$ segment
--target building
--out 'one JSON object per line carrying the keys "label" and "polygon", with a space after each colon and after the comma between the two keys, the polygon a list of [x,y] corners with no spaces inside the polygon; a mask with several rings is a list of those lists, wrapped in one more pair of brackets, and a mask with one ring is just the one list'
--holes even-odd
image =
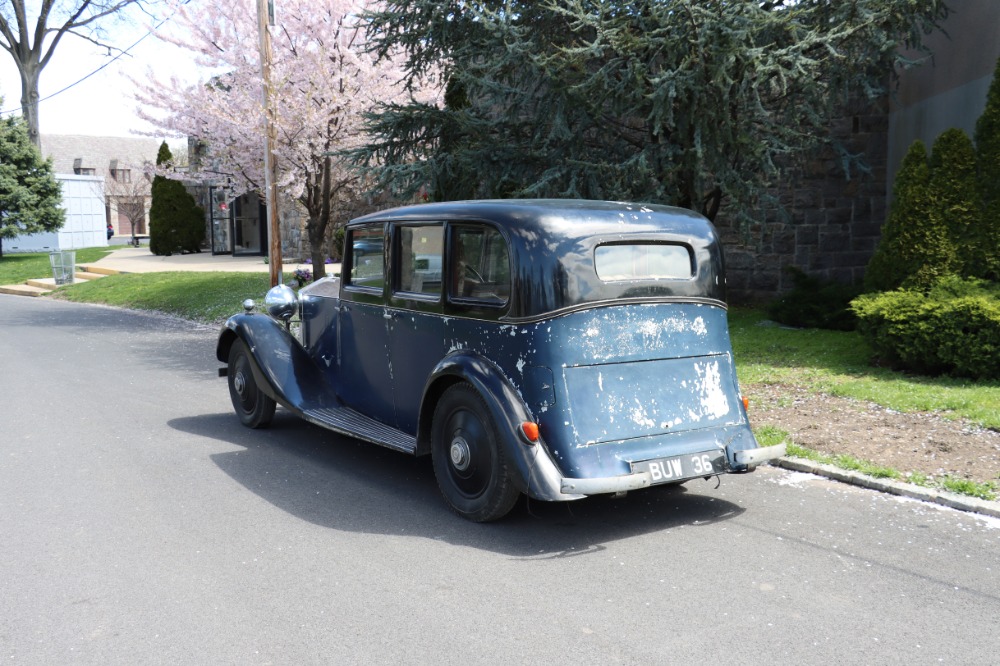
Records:
{"label": "building", "polygon": [[869,168],[868,173],[855,173],[845,180],[839,155],[828,149],[809,156],[802,169],[774,190],[782,206],[763,224],[750,229],[748,234],[722,219],[716,221],[725,246],[729,294],[733,301],[748,302],[769,300],[793,287],[793,277],[785,268],[792,266],[820,279],[859,284],[879,241],[888,210],[895,173],[911,143],[921,138],[929,149],[942,131],[957,126],[972,136],[976,121],[985,108],[986,98],[1000,55],[1000,4],[997,0],[948,0],[951,13],[939,31],[927,36],[924,43],[934,54],[925,64],[902,72],[896,89],[881,104],[848,107],[829,131],[851,154],[863,154]]}
{"label": "building", "polygon": [[937,137],[950,128],[961,128],[972,138],[976,121],[985,109],[987,93],[1000,59],[1000,3],[996,0],[948,0],[952,12],[944,26],[944,31],[928,35],[924,42],[934,53],[932,61],[903,73],[898,90],[889,100],[888,130],[888,172],[887,195],[891,196],[893,178],[913,140],[921,139],[929,150]]}
{"label": "building", "polygon": [[[210,148],[207,143],[192,137],[188,139],[188,162],[192,171],[204,175],[215,174],[215,179],[185,181],[185,186],[205,212],[206,220],[206,246],[214,255],[251,256],[268,256],[270,247],[269,238],[269,220],[265,201],[256,192],[246,192],[236,197],[233,190],[233,179],[230,175],[213,168]],[[302,257],[302,236],[303,216],[297,202],[284,199],[278,203],[282,256]]]}
{"label": "building", "polygon": [[53,159],[55,173],[76,176],[97,176],[104,179],[105,224],[110,224],[116,236],[148,235],[151,179],[146,175],[147,166],[155,163],[159,142],[149,138],[104,137],[41,134],[42,155]]}
{"label": "building", "polygon": [[94,175],[77,175],[57,173],[55,177],[61,187],[62,200],[60,206],[65,212],[65,224],[57,231],[21,235],[4,243],[4,252],[48,252],[72,250],[80,248],[105,246],[107,243],[105,209],[104,182],[101,177]]}

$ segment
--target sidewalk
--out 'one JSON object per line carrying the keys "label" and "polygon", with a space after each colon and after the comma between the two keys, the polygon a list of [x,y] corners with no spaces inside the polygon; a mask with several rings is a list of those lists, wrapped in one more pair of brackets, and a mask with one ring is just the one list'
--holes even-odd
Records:
{"label": "sidewalk", "polygon": [[[213,255],[209,252],[163,256],[158,256],[151,253],[148,247],[126,247],[114,251],[98,261],[88,264],[88,268],[102,268],[121,273],[138,273],[180,271],[207,272],[219,271],[232,272],[270,272],[269,264],[261,256],[251,256]],[[283,263],[282,274],[289,275],[298,268],[312,269],[310,264],[292,263]],[[328,264],[326,267],[328,274],[340,271],[340,264]]]}
{"label": "sidewalk", "polygon": [[[160,256],[153,255],[147,247],[128,247],[117,249],[96,262],[76,265],[75,278],[79,282],[102,278],[109,274],[182,271],[199,272],[251,272],[270,273],[270,267],[261,256],[251,256],[235,257],[231,255],[213,255],[209,252]],[[42,296],[54,290],[57,286],[53,277],[41,277],[16,285],[0,285],[0,293],[27,296]],[[296,269],[302,268],[312,271],[312,265],[296,262],[282,262],[282,280],[287,283]],[[340,263],[326,264],[327,276],[340,272]]]}

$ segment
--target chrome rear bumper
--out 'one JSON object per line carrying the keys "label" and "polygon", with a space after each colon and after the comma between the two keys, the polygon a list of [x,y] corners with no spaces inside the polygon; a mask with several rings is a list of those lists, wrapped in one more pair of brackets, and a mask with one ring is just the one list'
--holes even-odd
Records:
{"label": "chrome rear bumper", "polygon": [[[562,493],[574,495],[592,495],[620,493],[645,488],[652,485],[652,478],[649,472],[644,471],[630,474],[610,477],[588,478],[560,478],[560,488]],[[778,445],[737,451],[732,456],[738,466],[745,466],[751,470],[759,464],[785,455],[787,445],[783,443]]]}

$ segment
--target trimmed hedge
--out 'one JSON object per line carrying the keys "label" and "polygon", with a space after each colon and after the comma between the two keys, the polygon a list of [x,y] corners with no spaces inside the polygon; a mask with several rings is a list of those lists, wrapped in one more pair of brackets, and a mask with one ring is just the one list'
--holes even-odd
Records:
{"label": "trimmed hedge", "polygon": [[938,281],[928,293],[902,290],[861,296],[852,302],[852,308],[858,319],[858,329],[873,347],[880,360],[900,369],[931,375],[949,374],[977,379],[1000,379],[1000,286],[973,279],[965,280],[955,277],[946,277]]}

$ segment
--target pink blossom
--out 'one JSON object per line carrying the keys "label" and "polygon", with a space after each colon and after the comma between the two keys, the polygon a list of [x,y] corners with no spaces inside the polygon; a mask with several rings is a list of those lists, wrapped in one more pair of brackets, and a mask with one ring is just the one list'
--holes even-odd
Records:
{"label": "pink blossom", "polygon": [[[271,27],[273,48],[272,85],[276,116],[278,187],[285,196],[302,202],[313,219],[320,213],[323,163],[329,152],[353,148],[365,142],[361,115],[379,102],[405,101],[408,94],[400,83],[403,74],[396,57],[379,62],[365,52],[364,33],[357,18],[368,3],[355,0],[283,0],[277,4],[275,26]],[[140,116],[171,135],[199,138],[208,145],[208,154],[198,170],[185,176],[215,181],[228,175],[234,181],[234,196],[250,190],[263,192],[264,116],[255,0],[217,0],[194,3],[170,0],[174,14],[171,31],[157,36],[195,54],[197,64],[215,74],[200,81],[159,80],[150,73],[148,81],[134,81]],[[331,197],[335,203],[357,196],[362,186],[356,174],[334,156],[331,167]],[[429,94],[436,97],[439,89],[430,85]]]}

